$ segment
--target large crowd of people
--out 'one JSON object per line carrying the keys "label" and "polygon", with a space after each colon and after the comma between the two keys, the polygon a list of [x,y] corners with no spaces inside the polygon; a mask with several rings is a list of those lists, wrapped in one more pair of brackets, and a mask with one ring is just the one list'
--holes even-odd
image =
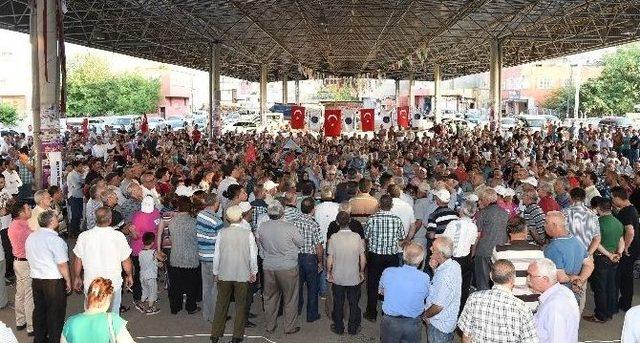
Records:
{"label": "large crowd of people", "polygon": [[[304,133],[223,134],[207,140],[189,131],[141,131],[69,132],[64,136],[64,184],[34,191],[33,158],[29,153],[30,136],[6,136],[0,145],[0,209],[2,217],[0,273],[15,284],[15,330],[24,330],[38,342],[133,342],[124,318],[131,309],[151,316],[161,312],[196,314],[211,323],[211,342],[220,342],[228,319],[232,323],[232,342],[242,342],[246,327],[256,327],[253,318],[262,316],[267,334],[280,330],[293,336],[325,315],[333,322],[327,330],[337,335],[358,335],[363,319],[378,324],[381,342],[420,342],[424,331],[429,343],[452,343],[457,333],[464,342],[577,342],[581,319],[604,324],[621,311],[626,312],[622,342],[638,342],[640,310],[632,307],[635,263],[640,254],[639,222],[640,196],[640,135],[636,129],[573,125],[569,127],[549,126],[537,133],[518,128],[498,132],[482,126],[472,130],[439,130],[422,136],[410,131],[380,130],[372,137],[357,135],[335,139]],[[85,295],[85,311],[65,319],[67,294],[74,291]],[[169,308],[158,305],[159,289],[167,289]],[[8,305],[4,282],[0,282],[0,309]],[[594,313],[583,313],[587,297],[594,298]],[[123,303],[122,292],[133,292],[133,303]],[[255,294],[261,294],[261,306],[252,306]],[[359,308],[363,291],[367,305]]]}

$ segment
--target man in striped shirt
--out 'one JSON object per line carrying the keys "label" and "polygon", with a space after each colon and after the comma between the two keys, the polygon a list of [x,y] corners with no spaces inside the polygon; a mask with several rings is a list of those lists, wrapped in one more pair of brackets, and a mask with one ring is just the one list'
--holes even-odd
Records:
{"label": "man in striped shirt", "polygon": [[301,211],[293,223],[295,225],[303,239],[303,244],[299,249],[298,260],[300,280],[299,287],[298,313],[301,313],[304,303],[303,290],[304,284],[306,284],[307,294],[307,311],[306,320],[310,323],[315,321],[320,318],[318,307],[319,283],[318,273],[322,270],[324,254],[323,243],[320,233],[320,227],[313,217],[315,203],[313,198],[307,197],[301,203]]}
{"label": "man in striped shirt", "polygon": [[530,234],[530,240],[532,240],[539,245],[542,246],[546,243],[545,222],[545,213],[538,204],[538,196],[535,190],[530,189],[523,192],[522,201],[525,206],[522,212],[522,216],[526,223],[527,228]]}
{"label": "man in striped shirt", "polygon": [[530,263],[545,256],[541,247],[527,241],[527,228],[526,221],[521,217],[513,217],[508,221],[507,228],[509,236],[509,243],[496,246],[493,253],[492,262],[502,259],[512,262],[515,267],[516,275],[513,293],[516,297],[524,301],[529,309],[533,311],[537,308],[539,295],[532,292],[527,285],[527,269]]}
{"label": "man in striped shirt", "polygon": [[204,209],[198,213],[196,220],[196,230],[198,246],[198,253],[201,266],[202,276],[203,301],[202,306],[204,319],[210,322],[213,322],[213,315],[217,293],[217,286],[213,279],[213,268],[212,264],[216,241],[219,230],[223,228],[224,224],[222,220],[216,214],[219,207],[219,202],[216,194],[207,194],[204,200]]}
{"label": "man in striped shirt", "polygon": [[386,193],[380,199],[379,204],[380,210],[369,217],[364,229],[367,243],[367,263],[368,267],[367,272],[367,306],[363,317],[370,321],[375,322],[377,317],[377,306],[379,282],[383,271],[388,267],[397,267],[399,264],[399,259],[397,255],[401,243],[405,236],[402,220],[397,216],[390,212],[393,202],[392,197]]}
{"label": "man in striped shirt", "polygon": [[[431,251],[430,247],[435,239],[443,234],[448,224],[453,221],[459,219],[459,214],[448,206],[451,197],[449,191],[443,188],[433,191],[432,194],[437,206],[434,212],[430,214],[426,227],[427,231],[426,237],[427,239],[427,258],[431,256]],[[425,263],[425,270],[433,275],[427,265]]]}

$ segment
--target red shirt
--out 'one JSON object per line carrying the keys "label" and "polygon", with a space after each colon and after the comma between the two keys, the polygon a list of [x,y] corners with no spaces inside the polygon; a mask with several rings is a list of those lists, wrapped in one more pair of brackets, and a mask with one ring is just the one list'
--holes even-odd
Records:
{"label": "red shirt", "polygon": [[160,195],[164,196],[165,195],[171,192],[171,184],[167,182],[158,182],[156,185],[156,189]]}
{"label": "red shirt", "polygon": [[12,246],[12,250],[13,254],[16,258],[26,258],[25,245],[27,239],[30,233],[32,232],[29,227],[27,220],[15,219],[10,223],[8,230],[8,236]]}
{"label": "red shirt", "polygon": [[540,199],[539,204],[539,205],[545,214],[551,211],[560,211],[561,209],[559,205],[555,199],[551,196],[549,195]]}

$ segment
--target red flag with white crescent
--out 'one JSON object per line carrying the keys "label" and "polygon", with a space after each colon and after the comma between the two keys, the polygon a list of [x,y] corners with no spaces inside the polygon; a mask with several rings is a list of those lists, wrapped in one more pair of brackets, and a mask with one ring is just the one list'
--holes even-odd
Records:
{"label": "red flag with white crescent", "polygon": [[408,128],[409,126],[409,107],[407,106],[402,106],[397,108],[397,112],[398,114],[397,118],[398,126],[402,128]]}
{"label": "red flag with white crescent", "polygon": [[324,128],[324,135],[330,137],[339,137],[341,133],[341,110],[337,109],[325,109]]}
{"label": "red flag with white crescent", "polygon": [[291,116],[290,123],[291,129],[304,129],[305,119],[305,107],[301,106],[291,106]]}
{"label": "red flag with white crescent", "polygon": [[360,112],[360,116],[362,131],[375,131],[375,118],[374,109],[361,109]]}

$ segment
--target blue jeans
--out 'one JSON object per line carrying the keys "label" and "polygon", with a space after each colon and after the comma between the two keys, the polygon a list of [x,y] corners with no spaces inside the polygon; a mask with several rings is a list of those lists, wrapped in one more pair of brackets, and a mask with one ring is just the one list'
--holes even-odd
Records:
{"label": "blue jeans", "polygon": [[318,294],[319,290],[318,283],[318,260],[316,254],[298,254],[298,262],[300,270],[299,276],[300,280],[298,308],[298,313],[301,314],[304,305],[303,288],[306,282],[307,294],[307,322],[311,322],[320,318],[318,310]]}
{"label": "blue jeans", "polygon": [[420,318],[393,317],[386,315],[382,319],[380,328],[380,332],[382,343],[415,343],[421,341],[422,324]]}
{"label": "blue jeans", "polygon": [[427,341],[430,343],[453,343],[454,336],[454,332],[448,333],[444,333],[439,330],[429,323],[427,326]]}

